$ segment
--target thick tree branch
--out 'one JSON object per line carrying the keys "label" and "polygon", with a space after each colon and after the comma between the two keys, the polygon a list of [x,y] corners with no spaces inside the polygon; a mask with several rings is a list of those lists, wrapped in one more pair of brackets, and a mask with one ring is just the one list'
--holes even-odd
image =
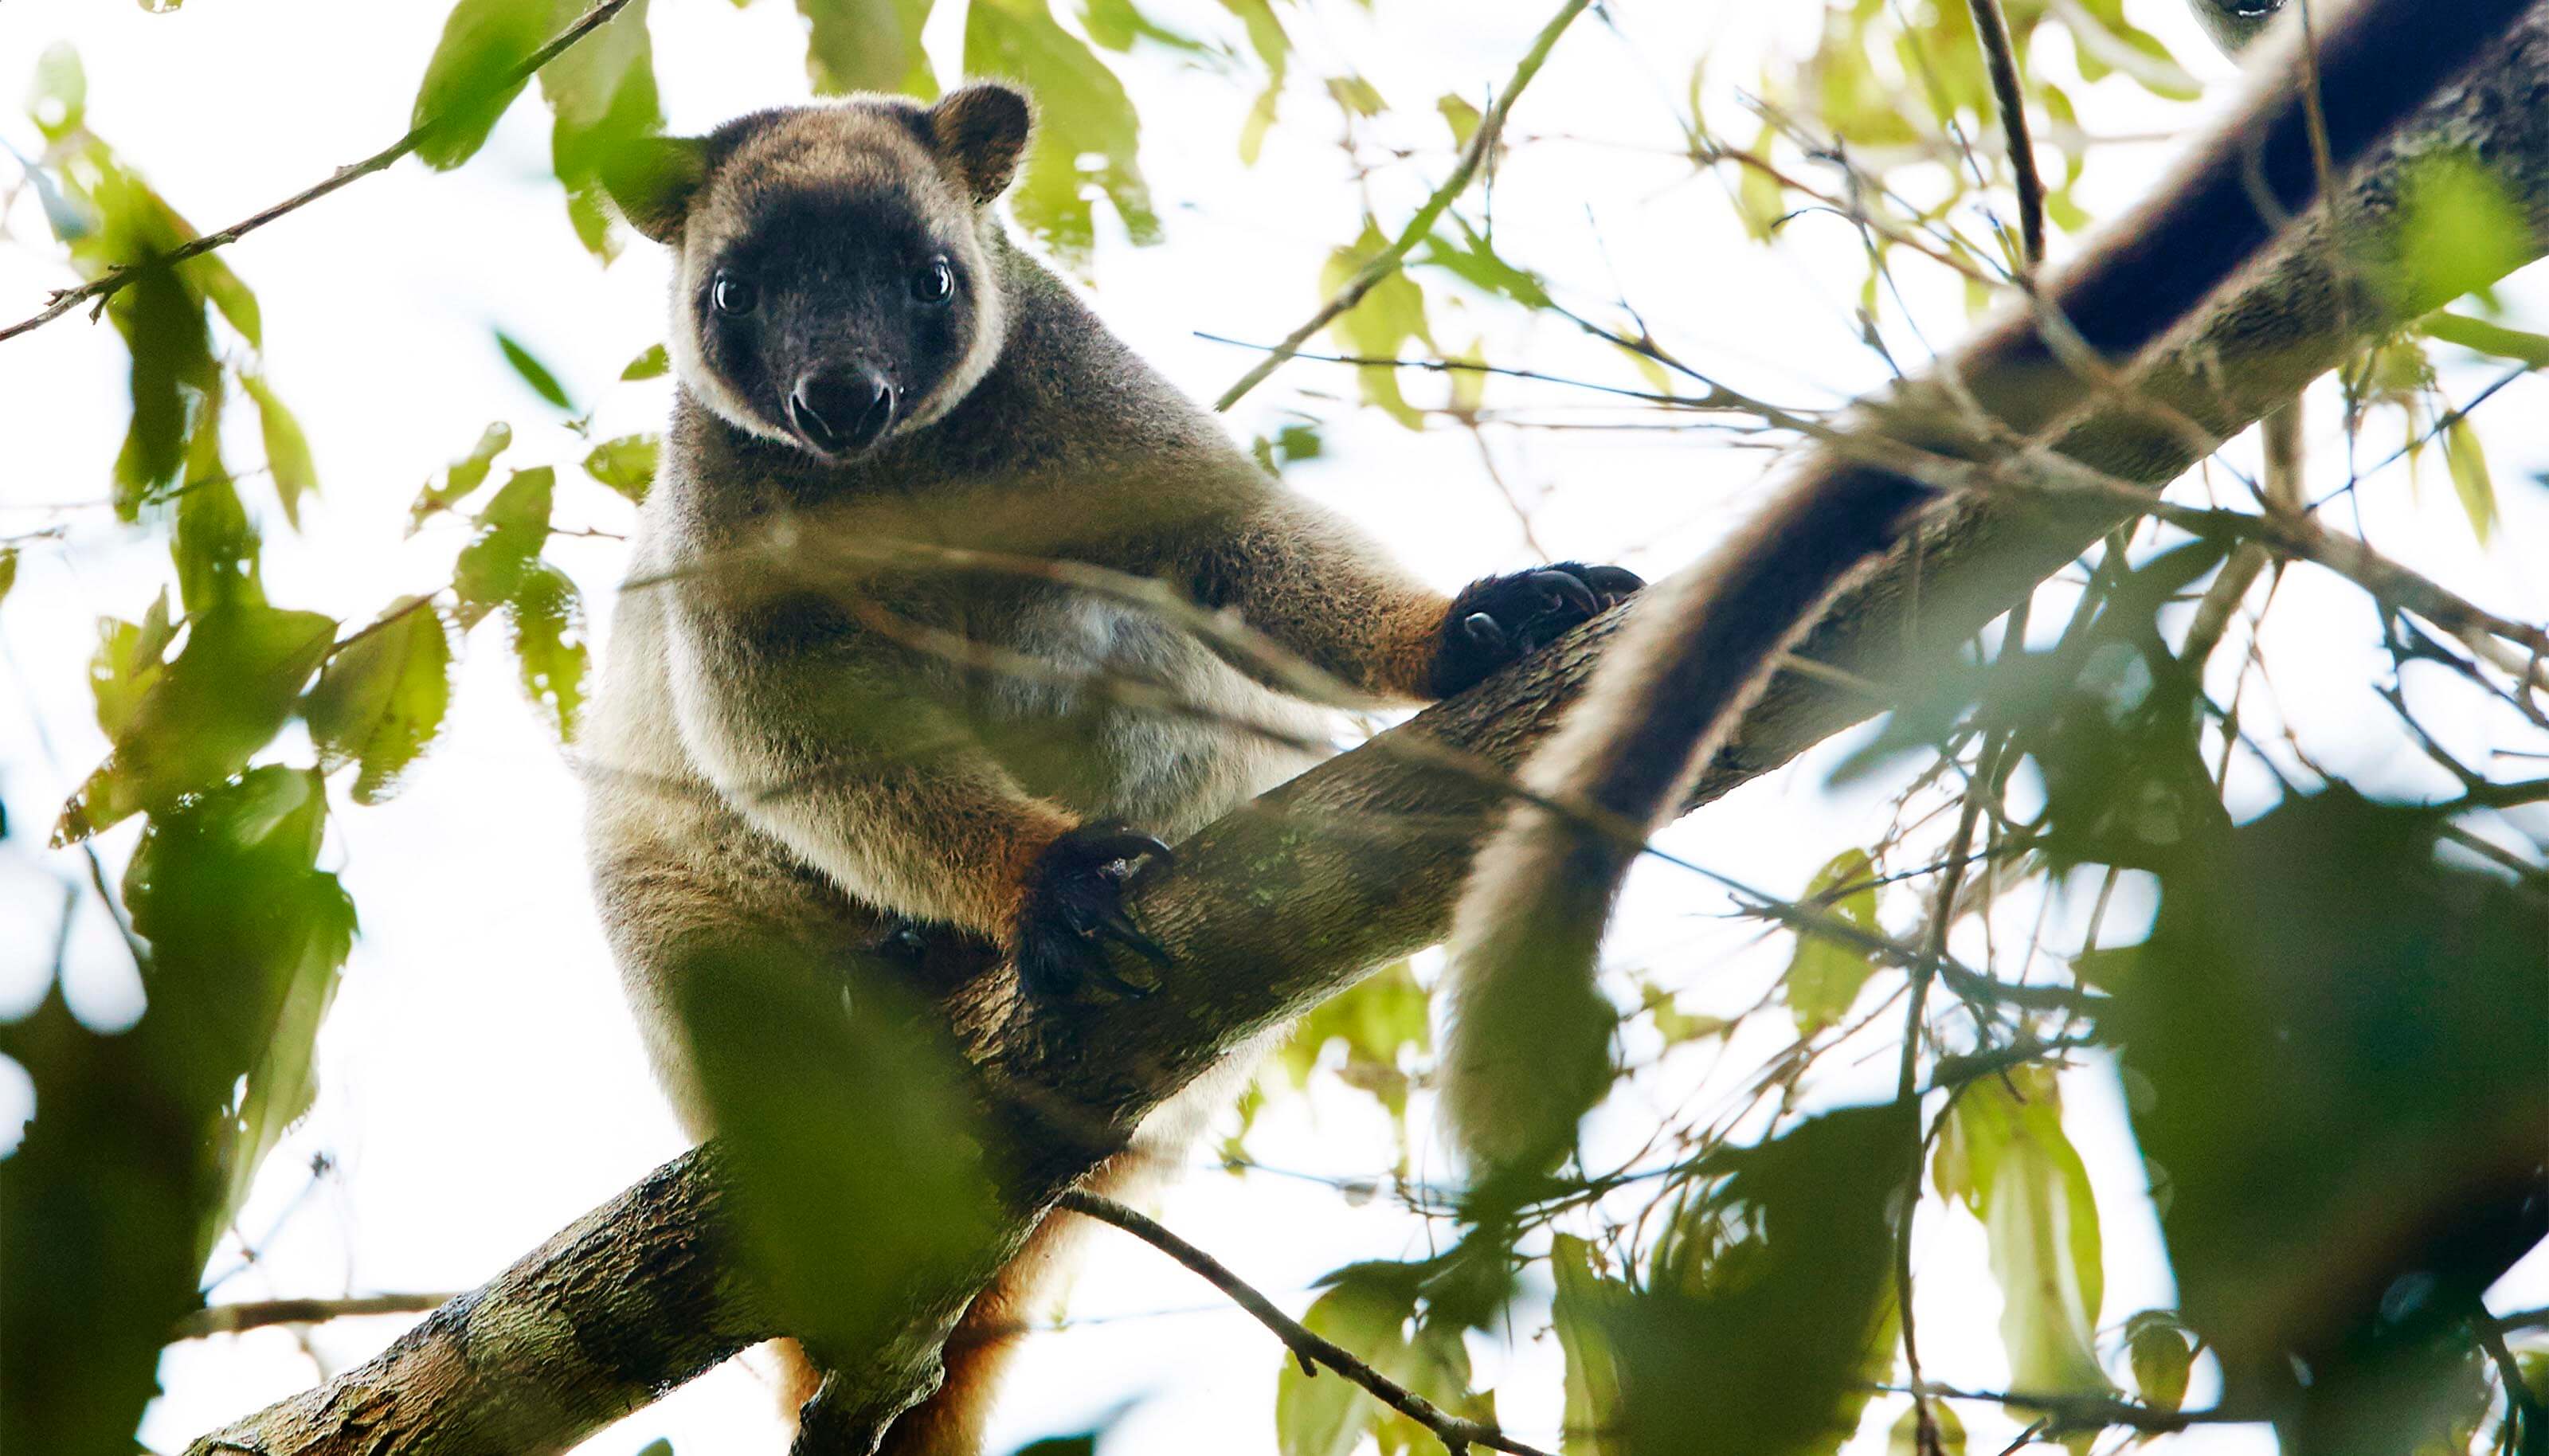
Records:
{"label": "thick tree branch", "polygon": [[[1086,1130],[1014,1147],[1006,1199],[1011,1237],[1028,1228],[1149,1110],[1250,1038],[1353,983],[1365,968],[1441,940],[1472,854],[1506,802],[1492,782],[1377,745],[1340,757],[1187,840],[1173,870],[1143,877],[1130,894],[1134,913],[1178,961],[1155,996],[1044,1014],[1011,1003],[957,1031],[992,1082]],[[196,1444],[203,1454],[247,1444],[278,1456],[351,1450],[554,1452],[775,1329],[770,1301],[732,1254],[718,1154],[702,1150],[672,1162],[477,1292],[447,1306],[368,1365]],[[2416,158],[2455,148],[2478,158],[2549,238],[2549,0],[2543,0],[2474,75],[2439,92],[2407,133],[2379,150],[2342,196],[2343,228],[2311,218],[2290,228],[2213,304],[2180,323],[2137,387],[2219,437],[2234,433],[2370,338],[2441,303],[2410,268],[2397,292],[2374,288],[2375,264],[2397,262],[2402,179]],[[1798,654],[1849,674],[1780,672],[1704,771],[1685,806],[1717,798],[1884,706],[1851,682],[1896,682],[1906,647],[1956,643],[2024,596],[2130,509],[2052,513],[2005,500],[1963,497],[1931,515],[1920,536],[1840,596]],[[1590,667],[1620,623],[1617,614],[1387,735],[1451,745],[1466,760],[1514,770],[1580,693]],[[2062,452],[2088,469],[2156,487],[2177,476],[2191,456],[2183,432],[2107,398],[2056,429]],[[944,1290],[931,1318],[968,1292]]]}

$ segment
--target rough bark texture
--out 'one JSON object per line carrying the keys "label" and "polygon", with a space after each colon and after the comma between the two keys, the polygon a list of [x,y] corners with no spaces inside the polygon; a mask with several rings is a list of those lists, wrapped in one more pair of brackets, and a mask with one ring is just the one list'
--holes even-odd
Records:
{"label": "rough bark texture", "polygon": [[[1503,797],[1479,769],[1510,773],[1573,702],[1617,615],[1277,790],[1187,841],[1175,868],[1134,886],[1134,913],[1177,959],[1167,984],[1151,998],[1043,1012],[1010,1003],[959,1032],[1011,1112],[1007,1215],[1017,1236],[1157,1104],[1251,1037],[1352,984],[1366,968],[1440,940],[1478,840],[1498,821]],[[718,1158],[708,1150],[676,1159],[478,1291],[446,1306],[369,1364],[197,1442],[192,1452],[556,1452],[773,1331],[766,1299],[730,1254]],[[2478,157],[2531,217],[2538,252],[2549,240],[2549,0],[2543,0],[2475,75],[2447,89],[2345,189],[2337,226],[2313,218],[2292,228],[2213,306],[2171,331],[2141,387],[2220,437],[2235,433],[2357,346],[2441,302],[2429,281],[2395,287],[2401,181],[2412,159],[2454,149]],[[1883,684],[1913,645],[1950,643],[1977,630],[2095,539],[2109,522],[1967,500],[1939,513],[1914,543],[1841,597],[1800,653]],[[1885,705],[1823,678],[1780,674],[1698,783],[1691,806],[1722,796]],[[2187,467],[2192,453],[2179,434],[2110,408],[2058,426],[2065,452],[2103,472],[2157,488]],[[968,1292],[949,1288],[915,1301],[916,1323],[940,1320]],[[897,1407],[909,1393],[878,1389],[839,1393],[864,1408]],[[835,1369],[894,1370],[878,1386],[914,1380],[899,1358],[867,1368],[835,1351]]]}

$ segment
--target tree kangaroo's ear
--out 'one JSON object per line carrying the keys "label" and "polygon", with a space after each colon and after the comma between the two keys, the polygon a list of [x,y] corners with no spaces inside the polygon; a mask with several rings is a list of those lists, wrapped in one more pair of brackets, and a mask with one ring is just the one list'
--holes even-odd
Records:
{"label": "tree kangaroo's ear", "polygon": [[968,191],[977,205],[991,202],[1011,183],[1026,146],[1032,126],[1031,104],[1025,94],[1008,85],[978,81],[949,93],[925,113],[940,157],[953,178]]}
{"label": "tree kangaroo's ear", "polygon": [[601,181],[616,207],[633,227],[653,240],[669,245],[678,244],[689,208],[706,176],[707,141],[703,138],[649,137],[616,148],[601,164]]}

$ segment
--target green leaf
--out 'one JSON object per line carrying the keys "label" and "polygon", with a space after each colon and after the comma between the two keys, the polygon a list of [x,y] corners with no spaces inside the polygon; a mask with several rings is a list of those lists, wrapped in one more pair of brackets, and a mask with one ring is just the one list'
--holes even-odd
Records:
{"label": "green leaf", "polygon": [[963,61],[969,74],[1014,78],[1035,94],[1039,125],[1021,175],[1009,197],[1015,219],[1074,270],[1086,270],[1094,244],[1093,211],[1085,189],[1092,185],[1109,200],[1136,245],[1155,244],[1162,236],[1138,163],[1139,120],[1119,81],[1087,46],[1056,24],[1043,0],[973,0],[967,12]]}
{"label": "green leaf", "polygon": [[507,362],[523,381],[543,400],[570,413],[574,413],[574,408],[564,388],[548,368],[516,339],[502,329],[495,330],[495,338]]}
{"label": "green leaf", "polygon": [[659,1437],[649,1443],[638,1452],[636,1456],[676,1456],[675,1449],[671,1441],[667,1438]]}
{"label": "green leaf", "polygon": [[1369,81],[1359,74],[1326,79],[1325,85],[1332,99],[1351,114],[1367,118],[1377,116],[1387,109],[1387,103]]}
{"label": "green leaf", "polygon": [[932,8],[932,0],[797,0],[797,9],[808,24],[806,66],[809,81],[817,95],[839,95],[857,91],[902,92],[929,100],[937,95],[935,76],[922,46],[922,32]]}
{"label": "green leaf", "polygon": [[[1331,1373],[1306,1377],[1287,1351],[1278,1377],[1274,1417],[1278,1451],[1283,1456],[1350,1456],[1386,1410],[1364,1389]],[[1347,1277],[1312,1304],[1301,1320],[1307,1328],[1371,1364],[1384,1369],[1403,1363],[1406,1324],[1414,1313],[1416,1291],[1412,1281]]]}
{"label": "green leaf", "polygon": [[[1937,1439],[1937,1449],[1941,1456],[1962,1456],[1966,1449],[1966,1432],[1961,1419],[1951,1405],[1943,1401],[1932,1400],[1929,1405]],[[1919,1410],[1908,1406],[1892,1428],[1889,1440],[1889,1456],[1930,1456],[1919,1441]]]}
{"label": "green leaf", "polygon": [[2103,1291],[2103,1258],[2098,1213],[2084,1165],[2062,1130],[2056,1074],[2042,1067],[2026,1067],[1972,1083],[1957,1100],[1940,1136],[1933,1171],[1941,1194],[1960,1200],[1986,1224],[1991,1268],[2004,1296],[2000,1330],[2012,1370],[2012,1388],[2030,1393],[2107,1395],[2112,1389],[2095,1355],[2095,1336]]}
{"label": "green leaf", "polygon": [[76,49],[66,42],[56,42],[45,48],[38,60],[28,102],[29,115],[48,141],[58,140],[84,126],[87,91],[85,73]]}
{"label": "green leaf", "polygon": [[20,550],[16,545],[0,547],[0,602],[4,602],[14,585],[18,569]]}
{"label": "green leaf", "polygon": [[425,520],[457,503],[475,491],[488,477],[493,459],[512,443],[512,431],[507,423],[500,421],[489,424],[469,452],[447,466],[441,486],[427,485],[411,507],[407,533],[412,536]]}
{"label": "green leaf", "polygon": [[583,700],[588,658],[580,596],[571,580],[544,562],[531,565],[506,603],[507,617],[524,690],[563,745],[573,741]]}
{"label": "green leaf", "polygon": [[408,596],[395,603],[361,635],[336,649],[302,707],[324,768],[331,771],[351,762],[360,765],[351,795],[357,803],[376,804],[396,794],[405,773],[419,760],[440,730],[449,699],[452,658],[443,624],[424,596]]}
{"label": "green leaf", "polygon": [[1595,1272],[1591,1244],[1570,1234],[1558,1234],[1552,1240],[1551,1264],[1557,1291],[1551,1317],[1564,1359],[1561,1450],[1564,1456],[1624,1456],[1628,1446],[1616,1427],[1622,1405],[1620,1369],[1611,1344],[1610,1322],[1631,1295],[1626,1285]]}
{"label": "green leaf", "polygon": [[2464,416],[2452,420],[2443,433],[2444,455],[2457,497],[2478,540],[2484,545],[2491,539],[2499,519],[2497,500],[2484,451],[2478,436]]}
{"label": "green leaf", "polygon": [[256,406],[268,468],[288,521],[298,528],[298,505],[303,492],[317,490],[318,482],[308,441],[298,421],[260,375],[241,374],[240,382]]}
{"label": "green leaf", "polygon": [[109,301],[108,313],[131,348],[130,378],[133,407],[126,442],[117,460],[118,511],[129,521],[143,499],[175,478],[184,462],[189,429],[214,412],[201,407],[218,396],[219,377],[202,304],[173,271],[146,266],[132,284]]}
{"label": "green leaf", "polygon": [[1408,962],[1402,959],[1374,972],[1349,990],[1322,1003],[1299,1022],[1275,1057],[1295,1088],[1304,1087],[1328,1046],[1342,1043],[1346,1055],[1339,1074],[1350,1084],[1371,1092],[1403,1124],[1409,1085],[1399,1064],[1402,1054],[1421,1056],[1431,1051],[1429,997],[1415,979]]}
{"label": "green leaf", "polygon": [[2521,362],[2532,369],[2549,368],[2549,335],[2508,328],[2488,321],[2447,313],[2436,313],[2419,321],[2418,331],[2427,336],[2479,352]]}
{"label": "green leaf", "polygon": [[2145,1310],[2126,1320],[2125,1331],[2129,1359],[2136,1387],[2144,1403],[2165,1412],[2179,1410],[2188,1386],[2195,1350],[2188,1333],[2172,1313]]}
{"label": "green leaf", "polygon": [[642,502],[655,475],[660,447],[660,435],[649,432],[617,437],[599,444],[584,458],[583,467],[592,478],[634,502]]}
{"label": "green leaf", "polygon": [[1642,1005],[1668,1046],[1719,1038],[1734,1028],[1735,1022],[1721,1017],[1688,1013],[1679,1009],[1672,992],[1652,983],[1641,984]]}
{"label": "green leaf", "polygon": [[544,466],[516,471],[476,519],[478,534],[456,559],[453,586],[459,600],[457,618],[465,630],[498,606],[511,600],[519,591],[548,534],[555,480],[553,468]]}
{"label": "green leaf", "polygon": [[1446,93],[1438,99],[1436,106],[1451,131],[1456,146],[1466,149],[1482,119],[1482,114],[1476,106],[1456,93]]}
{"label": "green leaf", "polygon": [[629,362],[620,375],[621,382],[633,382],[661,377],[669,371],[669,361],[665,345],[658,343],[650,346]]}
{"label": "green leaf", "polygon": [[[1841,1021],[1875,967],[1873,957],[1861,948],[1810,930],[1802,930],[1786,975],[1787,998],[1801,1035],[1807,1038]],[[1834,858],[1813,876],[1800,902],[1869,934],[1879,933],[1873,864],[1866,852],[1851,849]],[[1833,899],[1833,892],[1844,886],[1855,886]]]}
{"label": "green leaf", "polygon": [[2445,150],[2417,158],[2402,180],[2396,288],[2418,307],[2429,307],[2489,285],[2530,259],[2530,230],[2521,207],[2499,178],[2469,153]]}
{"label": "green leaf", "polygon": [[273,738],[331,642],[335,621],[319,613],[281,610],[249,602],[225,602],[191,618],[186,644],[125,714],[108,758],[65,806],[54,833],[56,845],[76,843],[142,809],[156,807],[230,777]]}
{"label": "green leaf", "polygon": [[440,119],[416,149],[418,157],[433,169],[448,169],[462,164],[481,147],[498,120],[520,92],[527,79],[509,79],[507,74],[545,44],[552,7],[529,0],[459,0],[447,19],[413,105],[410,125],[422,128]]}
{"label": "green leaf", "polygon": [[[1433,347],[1422,289],[1403,269],[1395,269],[1370,287],[1354,307],[1339,315],[1328,328],[1343,354],[1369,359],[1394,360],[1410,339]],[[1383,252],[1390,243],[1369,216],[1357,242],[1333,252],[1323,267],[1319,286],[1322,299],[1335,297],[1357,277],[1367,261]],[[1395,368],[1373,363],[1357,370],[1363,399],[1412,430],[1422,428],[1423,413],[1404,401]]]}
{"label": "green leaf", "polygon": [[[539,84],[552,113],[551,154],[553,172],[568,189],[570,218],[587,248],[608,262],[618,250],[611,229],[613,211],[604,205],[598,176],[603,159],[618,147],[660,131],[663,124],[653,69],[645,0],[631,0],[627,7],[540,69]],[[550,26],[561,31],[585,10],[586,0],[552,0]]]}
{"label": "green leaf", "polygon": [[122,733],[137,707],[163,671],[165,650],[174,636],[166,591],[162,590],[139,626],[107,617],[99,622],[100,641],[89,668],[97,721],[110,741]]}
{"label": "green leaf", "polygon": [[210,1142],[220,1171],[220,1197],[202,1211],[194,1258],[199,1266],[244,1198],[261,1160],[313,1100],[312,1047],[356,928],[352,903],[334,876],[316,869],[328,813],[324,785],[317,772],[267,766],[151,818],[127,867],[122,890],[136,930],[152,945],[153,1010],[163,998],[194,1003],[186,1054],[205,1063],[190,1070],[222,1096]]}
{"label": "green leaf", "polygon": [[1290,47],[1289,40],[1270,0],[1221,0],[1225,8],[1241,19],[1250,45],[1269,75],[1244,122],[1238,143],[1238,152],[1243,165],[1254,166],[1262,151],[1263,139],[1277,117],[1281,93],[1287,76]]}

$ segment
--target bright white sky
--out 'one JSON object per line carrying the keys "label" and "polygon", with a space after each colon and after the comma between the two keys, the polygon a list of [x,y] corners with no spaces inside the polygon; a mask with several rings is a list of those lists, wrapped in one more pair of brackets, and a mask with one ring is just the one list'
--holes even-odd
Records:
{"label": "bright white sky", "polygon": [[[364,927],[323,1041],[319,1107],[273,1159],[245,1218],[260,1257],[220,1299],[472,1287],[683,1145],[648,1077],[586,898],[575,783],[491,626],[472,639],[448,732],[398,801],[340,814],[327,859],[355,892]],[[264,301],[270,377],[309,427],[325,489],[296,538],[272,518],[265,570],[274,599],[361,620],[398,595],[446,582],[456,522],[396,544],[418,486],[498,417],[517,426],[512,463],[572,465],[585,450],[497,360],[491,325],[525,339],[611,435],[657,425],[667,388],[615,383],[621,364],[659,337],[664,269],[642,241],[606,272],[574,243],[546,169],[546,113],[525,102],[458,174],[402,165],[257,234],[229,255]],[[1854,234],[1831,217],[1802,218],[1776,253],[1744,241],[1720,186],[1675,159],[1675,110],[1697,56],[1711,53],[1708,117],[1729,128],[1774,26],[1795,46],[1819,8],[1625,0],[1571,32],[1513,119],[1513,135],[1566,136],[1520,148],[1496,179],[1498,246],[1591,310],[1624,293],[1685,357],[1783,404],[1827,404],[1881,381],[1850,320],[1861,271]],[[1432,97],[1499,84],[1546,16],[1541,5],[1385,0],[1374,15],[1329,3],[1292,28],[1309,54],[1259,167],[1242,169],[1233,142],[1254,91],[1150,50],[1118,64],[1150,125],[1142,153],[1168,242],[1134,250],[1102,220],[1093,301],[1110,323],[1190,392],[1209,399],[1253,359],[1192,331],[1272,340],[1309,313],[1325,252],[1358,231],[1359,195],[1314,77],[1358,68],[1398,108],[1379,135],[1423,150],[1368,183],[1390,227],[1449,163]],[[69,40],[89,63],[91,123],[201,228],[247,214],[399,135],[446,7],[203,1],[168,16],[96,0],[15,0],[0,9],[0,96],[15,96],[45,45]],[[32,544],[1,621],[0,790],[18,834],[0,845],[0,1016],[38,998],[74,858],[37,848],[59,802],[103,752],[84,684],[94,617],[138,615],[166,574],[160,547],[98,510],[42,507],[103,498],[129,399],[113,333],[70,319],[0,349],[0,537],[59,522],[65,538]],[[1153,1250],[1099,1232],[1066,1329],[1029,1339],[995,1422],[994,1450],[1125,1410],[1107,1455],[1270,1448],[1276,1343]],[[1201,1172],[1167,1197],[1164,1217],[1296,1311],[1329,1268],[1423,1250],[1430,1230],[1387,1198],[1352,1200],[1319,1179],[1386,1177],[1395,1137],[1365,1099],[1317,1088],[1270,1107],[1254,1144],[1269,1166],[1315,1177]],[[1702,433],[1496,430],[1490,445],[1550,555],[1623,560],[1655,576],[1686,561],[1759,498],[1765,458]],[[1329,420],[1327,455],[1293,480],[1356,514],[1444,587],[1534,557],[1463,432],[1414,433],[1343,407],[1345,371],[1295,362],[1236,411],[1243,437],[1306,410]],[[2366,690],[2384,672],[2370,615],[2351,590],[2302,571],[2288,579],[2263,637],[2275,683],[2247,708],[2261,739],[2288,720],[2316,760],[2380,789],[2433,788]],[[1834,852],[1882,832],[1892,783],[1827,792],[1828,750],[1671,830],[1676,853],[1789,895]],[[656,0],[656,66],[675,129],[805,96],[798,19],[785,1]],[[175,1346],[142,1436],[160,1451],[374,1353],[403,1323],[382,1318]],[[1740,1011],[1785,961],[1704,881],[1656,868],[1635,880],[1611,958],[1680,988],[1691,1011]],[[2066,1078],[2071,1128],[2100,1189],[2108,1248],[2107,1350],[2125,1315],[2173,1301],[2111,1072],[2097,1065]],[[2434,468],[2419,500],[2397,471],[2364,493],[2364,525],[2380,547],[2515,616],[2549,617],[2549,584],[2502,549],[2481,550]],[[1979,1225],[1959,1212],[1921,1227],[1921,1323],[1934,1377],[1987,1389],[2006,1382]],[[610,1456],[669,1435],[680,1452],[779,1452],[785,1437],[756,1376],[730,1365],[592,1441]],[[2541,386],[2522,382],[2483,414],[2511,541],[2549,540]],[[1525,1310],[1513,1348],[1471,1342],[1515,1433],[1556,1445],[1557,1357]],[[1551,325],[1522,336],[1500,312],[1437,306],[1440,343],[1488,333],[1496,357],[1634,386],[1616,359]],[[115,1025],[139,1013],[139,982],[105,919],[88,903],[75,924],[67,991],[82,1016]],[[68,277],[24,191],[0,250],[0,305],[14,318]],[[2192,119],[2115,81],[2073,93],[2092,132],[2184,128]],[[605,640],[618,544],[560,538],[549,549],[584,585]],[[1688,1087],[1658,1081],[1593,1124],[1592,1143],[1621,1151]],[[1683,1070],[1720,1094],[1785,1041],[1784,1018]],[[2227,74],[2172,0],[2133,0],[2131,13],[2206,76]],[[2120,145],[2094,163],[2096,210],[2133,195],[2166,149]],[[1496,383],[1487,400],[1548,419],[1620,417],[1577,393]],[[1820,1101],[1890,1092],[1891,1058],[1828,1057]],[[1907,273],[1921,330],[1942,344],[1965,327],[1955,290]],[[627,511],[600,489],[562,485],[559,524],[622,529]],[[2525,745],[2475,711],[2437,725],[2470,756]],[[2332,396],[2313,414],[2315,481],[2342,479]],[[2499,1308],[2549,1298],[2549,1260],[2534,1258],[2500,1290]],[[2515,324],[2549,324],[2549,291],[2534,276],[2506,291]],[[1216,36],[1230,30],[1216,5],[1185,0],[1161,15]],[[930,33],[949,76],[960,5],[947,0]],[[2017,1426],[1972,1410],[1974,1450],[1997,1450]],[[2270,1450],[2259,1430],[2205,1434],[2204,1452]],[[11,104],[0,138],[32,156],[41,138]],[[1889,345],[1908,362],[1926,347],[1889,308]],[[24,1077],[0,1060],[0,1108],[24,1109]],[[2077,944],[2077,905],[2055,915],[2049,946]],[[2464,400],[2489,370],[2461,363],[2445,376]],[[2111,943],[2133,929],[2130,886],[2107,924]],[[1445,1158],[1419,1140],[1419,1176],[1448,1177]],[[102,842],[111,865],[131,850],[131,825]],[[313,1187],[307,1164],[324,1151],[337,1171]]]}

